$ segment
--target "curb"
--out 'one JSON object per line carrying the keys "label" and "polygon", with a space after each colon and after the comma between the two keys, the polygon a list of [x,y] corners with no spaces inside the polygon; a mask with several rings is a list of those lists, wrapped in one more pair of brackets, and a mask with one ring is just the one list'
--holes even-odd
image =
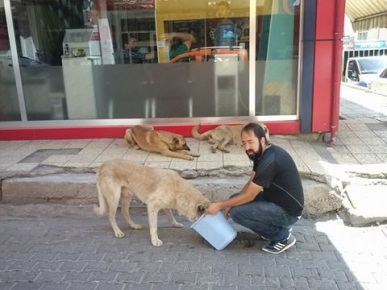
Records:
{"label": "curb", "polygon": [[[84,170],[43,166],[25,175],[16,174],[8,176],[1,181],[0,188],[0,215],[54,216],[79,215],[87,217],[94,216],[92,212],[92,205],[98,203],[95,182],[95,170],[89,168]],[[346,223],[355,226],[362,226],[374,223],[387,221],[387,211],[380,210],[375,212],[368,201],[366,209],[358,197],[356,208],[351,201],[351,183],[347,181],[344,182],[336,178],[322,175],[300,172],[303,182],[305,197],[305,204],[304,217],[317,218],[336,211]],[[215,201],[226,199],[232,194],[238,192],[249,178],[248,174],[251,169],[230,168],[210,171],[186,171],[180,172],[181,176],[203,193],[208,199]],[[130,207],[146,207],[139,199],[134,198]]]}

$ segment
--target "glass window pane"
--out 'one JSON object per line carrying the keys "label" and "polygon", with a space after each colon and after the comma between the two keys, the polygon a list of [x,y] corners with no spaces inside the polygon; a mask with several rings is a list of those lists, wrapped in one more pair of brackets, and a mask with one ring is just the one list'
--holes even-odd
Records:
{"label": "glass window pane", "polygon": [[256,72],[256,115],[293,115],[297,114],[297,94],[298,78],[299,46],[300,11],[298,1],[261,0],[263,1],[257,1],[257,36],[256,49],[257,53]]}
{"label": "glass window pane", "polygon": [[18,99],[17,95],[15,78],[14,71],[12,64],[11,52],[6,20],[5,15],[4,5],[1,5],[0,10],[0,121],[21,121],[21,116],[20,112]]}
{"label": "glass window pane", "polygon": [[248,54],[249,36],[248,32],[249,14],[248,3],[237,2],[230,5],[224,1],[220,6],[215,2],[201,0],[197,1],[158,1],[151,1],[141,1],[141,5],[123,5],[118,1],[107,2],[106,13],[110,26],[114,52],[114,66],[109,65],[102,59],[102,65],[94,65],[93,72],[98,118],[151,118],[231,116],[248,116]]}
{"label": "glass window pane", "polygon": [[[125,1],[120,0],[98,1],[59,0],[45,1],[12,1],[12,12],[28,120],[138,118],[204,117],[219,116],[247,116],[249,112],[249,48],[250,38],[248,1],[220,2],[199,0],[163,1],[159,0]],[[293,6],[296,1],[258,0],[257,4],[256,33],[256,115],[297,115],[298,52],[299,48],[299,6]],[[13,84],[13,93],[7,94],[17,106],[16,90]],[[3,90],[11,88],[1,82]],[[7,101],[7,111],[12,111]]]}
{"label": "glass window pane", "polygon": [[82,6],[78,1],[11,1],[14,26],[24,96],[28,120],[46,120],[65,119],[67,118],[62,66],[61,55],[62,57],[62,43],[65,27],[77,27],[82,24],[81,20]]}

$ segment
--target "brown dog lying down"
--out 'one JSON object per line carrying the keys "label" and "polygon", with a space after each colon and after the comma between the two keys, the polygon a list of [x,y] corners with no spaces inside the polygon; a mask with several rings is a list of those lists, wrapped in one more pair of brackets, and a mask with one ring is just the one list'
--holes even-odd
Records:
{"label": "brown dog lying down", "polygon": [[134,127],[127,129],[124,137],[126,141],[136,149],[141,149],[145,151],[152,152],[156,152],[161,154],[165,156],[172,157],[180,158],[188,160],[193,160],[193,157],[198,157],[201,155],[191,152],[189,147],[187,146],[185,138],[181,135],[165,131],[157,130],[153,130],[153,128],[141,126],[134,126]]}
{"label": "brown dog lying down", "polygon": [[116,237],[119,238],[124,237],[124,233],[118,228],[116,221],[116,215],[117,207],[121,198],[122,209],[122,214],[124,218],[133,229],[141,229],[142,226],[133,222],[129,214],[129,207],[132,197],[135,196],[140,200],[147,205],[151,242],[155,246],[162,246],[162,241],[158,239],[157,228],[157,220],[159,210],[163,209],[170,223],[175,227],[183,227],[175,219],[171,210],[175,209],[181,214],[193,221],[202,215],[211,202],[176,172],[168,169],[152,168],[127,160],[113,160],[105,163],[99,167],[96,174],[99,206],[95,206],[94,212],[99,215],[103,215],[108,209],[108,216]]}
{"label": "brown dog lying down", "polygon": [[[241,146],[241,132],[245,124],[237,125],[220,125],[213,129],[208,131],[201,134],[199,132],[199,128],[200,124],[193,127],[191,133],[192,133],[192,137],[198,140],[208,140],[208,142],[212,144],[211,149],[212,153],[216,153],[216,149],[229,154],[229,150],[225,149],[226,145],[231,144]],[[266,134],[267,141],[269,141],[269,132],[267,127],[263,123],[259,123],[263,128]]]}

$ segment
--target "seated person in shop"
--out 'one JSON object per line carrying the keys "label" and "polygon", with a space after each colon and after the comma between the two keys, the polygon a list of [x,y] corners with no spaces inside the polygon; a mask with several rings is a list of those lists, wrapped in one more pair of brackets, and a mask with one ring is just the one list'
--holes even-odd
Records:
{"label": "seated person in shop", "polygon": [[181,54],[188,52],[191,48],[193,44],[197,43],[198,38],[196,34],[193,30],[191,30],[187,32],[176,32],[166,33],[164,34],[168,48],[169,48],[169,58],[170,60]]}
{"label": "seated person in shop", "polygon": [[145,63],[149,62],[155,58],[155,54],[152,52],[145,53],[140,51],[138,47],[138,42],[136,38],[129,38],[128,42],[124,44],[127,55],[125,58],[125,63],[135,64],[136,63]]}

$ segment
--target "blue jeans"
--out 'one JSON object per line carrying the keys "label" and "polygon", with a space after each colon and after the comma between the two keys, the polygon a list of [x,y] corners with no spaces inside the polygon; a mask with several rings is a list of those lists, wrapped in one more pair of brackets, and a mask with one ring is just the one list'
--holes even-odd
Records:
{"label": "blue jeans", "polygon": [[263,191],[253,201],[245,204],[233,207],[230,209],[229,213],[234,222],[235,222],[275,242],[287,239],[289,235],[289,228],[299,220],[299,218],[290,215],[283,209],[279,206],[271,202],[267,201],[263,198]]}

